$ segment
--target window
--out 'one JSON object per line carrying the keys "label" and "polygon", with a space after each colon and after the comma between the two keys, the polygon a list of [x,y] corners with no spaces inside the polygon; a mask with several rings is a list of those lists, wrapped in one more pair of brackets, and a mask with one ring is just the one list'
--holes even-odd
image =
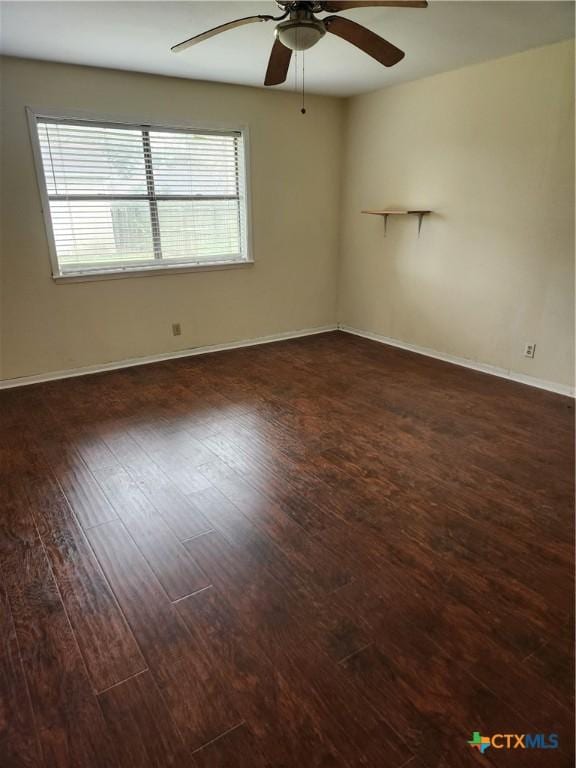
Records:
{"label": "window", "polygon": [[37,159],[42,171],[39,175],[46,209],[45,213],[52,255],[54,277],[128,274],[196,266],[220,266],[249,262],[244,162],[244,139],[241,131],[213,131],[133,125],[47,117],[35,115],[33,119],[37,141]]}

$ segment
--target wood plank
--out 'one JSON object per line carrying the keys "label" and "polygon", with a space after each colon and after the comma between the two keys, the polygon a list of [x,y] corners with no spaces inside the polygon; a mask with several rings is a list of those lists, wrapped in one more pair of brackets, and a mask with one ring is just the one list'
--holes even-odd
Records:
{"label": "wood plank", "polygon": [[0,582],[0,752],[2,764],[6,768],[38,768],[44,764],[32,711],[18,644],[7,593],[2,582]]}
{"label": "wood plank", "polygon": [[96,471],[116,467],[118,463],[116,459],[99,435],[89,428],[76,425],[69,420],[66,429],[72,447],[79,453],[87,467],[92,471]]}
{"label": "wood plank", "polygon": [[188,458],[178,454],[174,454],[169,451],[154,451],[149,454],[152,459],[165,473],[177,489],[183,494],[187,494],[202,490],[209,487],[210,483],[206,478],[199,470],[199,465],[190,462]]}
{"label": "wood plank", "polygon": [[203,443],[197,440],[185,430],[178,430],[160,420],[155,422],[147,422],[134,426],[130,430],[130,434],[141,446],[150,457],[162,470],[182,493],[189,493],[205,489],[209,484],[204,476],[198,471],[198,467],[212,460],[214,456]]}
{"label": "wood plank", "polygon": [[41,464],[52,471],[83,529],[118,518],[78,451],[73,447],[71,438],[64,425],[56,419],[52,413],[39,416],[41,436],[34,448]]}
{"label": "wood plank", "polygon": [[180,492],[174,484],[164,478],[160,472],[150,471],[140,472],[129,469],[130,474],[146,495],[179,541],[183,541],[213,530],[213,525],[197,506],[192,503],[190,499]]}
{"label": "wood plank", "polygon": [[206,532],[212,529],[211,524],[187,498],[133,438],[125,430],[108,429],[103,435],[103,439],[138,486],[149,499],[180,541]]}
{"label": "wood plank", "polygon": [[[451,516],[448,533],[450,540],[445,544],[438,530],[438,509],[433,509],[431,514],[418,502],[416,494],[396,487],[393,491],[396,495],[402,494],[410,504],[411,515],[407,518],[402,507],[397,507],[385,497],[389,492],[379,479],[375,481],[373,477],[359,477],[349,480],[347,491],[338,490],[337,497],[332,507],[337,509],[346,497],[350,497],[350,505],[367,512],[354,512],[355,516],[370,514],[370,527],[387,527],[382,532],[389,542],[392,535],[404,550],[408,542],[416,540],[426,548],[442,546],[442,555],[451,556],[453,550],[457,550],[457,565],[461,568],[464,560],[470,566],[470,554],[465,549],[475,548],[478,554],[476,568],[482,576],[487,567],[484,559],[485,537],[490,535],[488,527],[479,528],[475,520],[457,513],[446,513],[442,510],[443,516]],[[491,566],[497,575],[499,570],[511,571],[511,575],[526,581],[526,574],[532,572],[528,565],[528,560],[514,541],[491,544],[493,548],[506,547],[508,556],[516,547],[517,557],[497,557]],[[239,435],[234,435],[234,442],[258,460],[258,449],[253,447],[255,441],[247,433],[244,437],[241,429]],[[567,586],[558,582],[556,590],[552,589],[556,602],[566,608]],[[388,519],[393,514],[398,526],[390,530],[389,520],[374,520],[372,511],[374,507],[382,509]],[[330,485],[337,483],[342,467],[335,467],[330,476]],[[542,578],[542,571],[547,568],[546,559],[542,554],[542,565],[538,578]],[[372,448],[363,448],[362,457],[365,462]],[[350,519],[351,513],[345,508],[340,514]],[[532,565],[537,554],[532,547],[530,561]],[[328,485],[325,497],[335,496]],[[425,528],[425,517],[430,519],[429,531]],[[546,583],[553,587],[551,577],[547,575]],[[403,531],[411,535],[407,542]],[[307,464],[314,471],[310,464],[315,461],[313,457]],[[343,436],[343,442],[352,442]],[[270,438],[277,442],[276,435]],[[463,541],[456,541],[457,536]]]}
{"label": "wood plank", "polygon": [[51,467],[70,505],[83,528],[89,528],[118,518],[116,513],[90,471],[79,456],[72,453],[62,460],[51,462]]}
{"label": "wood plank", "polygon": [[[240,555],[238,549],[229,545],[214,532],[192,540],[188,544],[230,602],[237,606],[242,621],[246,630],[275,667],[290,680],[293,692],[301,701],[303,706],[310,708],[323,724],[323,734],[335,747],[346,762],[356,762],[357,766],[370,765],[394,766],[411,754],[401,740],[362,698],[342,683],[339,668],[323,656],[315,642],[310,639],[310,630],[315,627],[313,614],[300,612],[290,603],[289,596],[252,561]],[[318,635],[314,632],[313,638],[318,641]]]}
{"label": "wood plank", "polygon": [[100,708],[91,688],[90,681],[52,574],[30,514],[23,504],[10,506],[5,505],[2,514],[0,544],[3,571],[27,683],[45,764],[73,768],[100,768],[104,764],[113,764],[114,757]]}
{"label": "wood plank", "polygon": [[[326,598],[324,590],[317,590],[310,577],[311,567],[303,569],[299,558],[294,562],[286,556],[282,550],[254,527],[232,503],[215,488],[191,497],[213,522],[215,527],[229,543],[242,551],[236,553],[236,566],[243,565],[238,574],[239,581],[249,589],[256,574],[260,574],[260,578],[268,580],[272,592],[287,593],[284,598],[294,613],[299,614],[304,603],[313,615],[317,641],[328,654],[339,660],[349,655],[367,644],[367,639],[361,628],[353,621],[350,614],[340,608],[338,604]],[[193,539],[184,543],[192,551],[196,551]],[[213,575],[211,570],[208,575],[211,579]],[[203,548],[200,541],[200,554]]]}
{"label": "wood plank", "polygon": [[184,547],[183,547],[157,510],[123,468],[116,467],[95,472],[95,476],[118,515],[147,560],[171,600],[176,600],[208,586],[210,582]]}
{"label": "wood plank", "polygon": [[[392,726],[408,738],[409,746],[429,768],[434,768],[440,760],[448,768],[484,765],[486,759],[467,744],[467,732],[477,730],[485,734],[504,733],[530,733],[533,729],[522,713],[505,705],[493,692],[453,663],[452,657],[435,648],[426,656],[415,652],[403,656],[400,648],[391,644],[386,647],[375,644],[347,660],[343,665],[357,685]],[[567,766],[571,752],[560,749],[546,753],[544,760],[554,766]],[[521,765],[539,768],[544,764],[542,754],[537,750],[522,750]],[[469,724],[472,715],[475,724],[471,729]],[[390,696],[391,687],[397,695]],[[458,705],[452,705],[457,696]]]}
{"label": "wood plank", "polygon": [[240,725],[193,754],[194,765],[200,768],[263,768],[271,763],[266,763],[259,751],[259,746],[253,735],[245,725]]}
{"label": "wood plank", "polygon": [[87,668],[95,691],[102,691],[147,668],[134,638],[82,531],[54,479],[48,476],[40,478],[28,477],[25,482],[25,493],[29,507],[33,512],[42,542],[61,597]]}
{"label": "wood plank", "polygon": [[[523,703],[527,710],[536,713],[539,724],[531,723],[534,729],[543,729],[553,732],[568,718],[568,706],[558,698],[558,689],[551,681],[529,669],[522,654],[513,650],[498,633],[492,634],[482,611],[475,611],[465,604],[446,595],[443,607],[435,604],[433,590],[427,590],[414,582],[410,575],[396,574],[390,579],[392,569],[388,568],[388,578],[376,577],[370,585],[357,583],[339,592],[337,598],[357,619],[368,626],[367,632],[379,642],[393,643],[399,648],[414,648],[417,638],[421,638],[420,646],[426,656],[436,651],[450,654],[456,664],[482,683],[512,708],[518,707],[517,690],[524,690]],[[516,632],[522,632],[522,627],[518,625]],[[533,720],[528,714],[524,719]]]}
{"label": "wood plank", "polygon": [[[255,752],[263,751],[273,765],[306,765],[310,768],[344,765],[333,745],[327,743],[322,722],[306,709],[305,702],[292,692],[290,681],[261,652],[258,642],[252,634],[244,630],[237,612],[216,589],[210,588],[178,603],[178,611],[189,628],[213,659],[213,663],[222,669],[233,691],[238,711],[249,724],[256,737],[250,734]],[[220,750],[207,750],[208,755],[220,755]],[[249,737],[245,734],[237,737],[244,743]],[[239,760],[245,760],[247,756],[240,751]],[[225,744],[236,742],[236,737],[228,742],[225,736]]]}
{"label": "wood plank", "polygon": [[554,691],[557,701],[567,708],[574,709],[574,690],[573,681],[575,676],[574,641],[574,624],[571,617],[565,625],[556,627],[552,637],[540,647],[523,659],[523,665],[532,672],[550,688]]}
{"label": "wood plank", "polygon": [[118,747],[118,768],[174,768],[178,766],[182,768],[192,760],[190,751],[185,763],[185,752],[183,739],[165,705],[160,692],[150,672],[145,672],[99,695],[99,699],[108,727]]}
{"label": "wood plank", "polygon": [[290,561],[296,566],[306,579],[308,584],[314,584],[328,592],[338,589],[351,580],[351,574],[346,571],[333,553],[313,538],[286,513],[281,507],[268,499],[249,484],[235,471],[219,462],[212,462],[200,469],[221,493],[212,488],[188,496],[191,500],[206,517],[226,535],[222,525],[215,524],[224,518],[223,511],[226,499],[241,511],[243,515],[280,547]]}
{"label": "wood plank", "polygon": [[122,525],[114,522],[88,530],[88,537],[113,588],[152,672],[173,720],[184,738],[187,749],[196,749],[220,735],[241,721],[228,694],[219,670],[213,669],[202,652],[197,646],[165,594],[148,564]]}

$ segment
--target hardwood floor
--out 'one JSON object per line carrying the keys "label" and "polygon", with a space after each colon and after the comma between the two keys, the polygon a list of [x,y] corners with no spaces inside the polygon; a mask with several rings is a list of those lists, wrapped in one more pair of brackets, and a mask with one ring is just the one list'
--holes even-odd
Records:
{"label": "hardwood floor", "polygon": [[[573,765],[573,400],[339,333],[334,333],[0,392],[0,765],[4,768],[54,766],[76,768],[458,768],[487,765],[550,767]],[[560,749],[489,750],[483,755],[467,743],[475,730],[483,734],[558,733]]]}

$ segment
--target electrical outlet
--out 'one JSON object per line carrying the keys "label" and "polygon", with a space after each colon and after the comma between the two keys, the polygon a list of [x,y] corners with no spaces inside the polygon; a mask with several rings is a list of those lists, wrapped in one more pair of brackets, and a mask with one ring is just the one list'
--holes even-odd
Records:
{"label": "electrical outlet", "polygon": [[180,336],[181,334],[181,324],[179,323],[173,323],[172,326],[172,335],[175,336]]}
{"label": "electrical outlet", "polygon": [[536,345],[533,343],[527,343],[524,348],[524,357],[529,358],[534,358]]}

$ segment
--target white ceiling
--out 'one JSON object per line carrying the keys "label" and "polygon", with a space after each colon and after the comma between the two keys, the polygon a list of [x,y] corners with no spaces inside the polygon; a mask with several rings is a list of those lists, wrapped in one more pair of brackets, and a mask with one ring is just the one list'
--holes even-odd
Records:
{"label": "white ceiling", "polygon": [[[261,13],[278,15],[275,2],[224,2],[148,1],[120,2],[104,0],[98,2],[3,0],[0,4],[0,52],[11,55],[205,80],[261,86],[272,42],[273,22],[249,25],[232,30],[179,54],[170,53],[170,46],[206,29],[239,17]],[[359,9],[341,14],[369,27],[405,51],[405,59],[391,69],[387,69],[342,40],[328,34],[306,54],[306,86],[310,92],[346,96],[361,93],[572,37],[574,33],[574,2],[493,1],[489,2],[431,0],[428,9]],[[283,88],[294,89],[294,65]]]}

